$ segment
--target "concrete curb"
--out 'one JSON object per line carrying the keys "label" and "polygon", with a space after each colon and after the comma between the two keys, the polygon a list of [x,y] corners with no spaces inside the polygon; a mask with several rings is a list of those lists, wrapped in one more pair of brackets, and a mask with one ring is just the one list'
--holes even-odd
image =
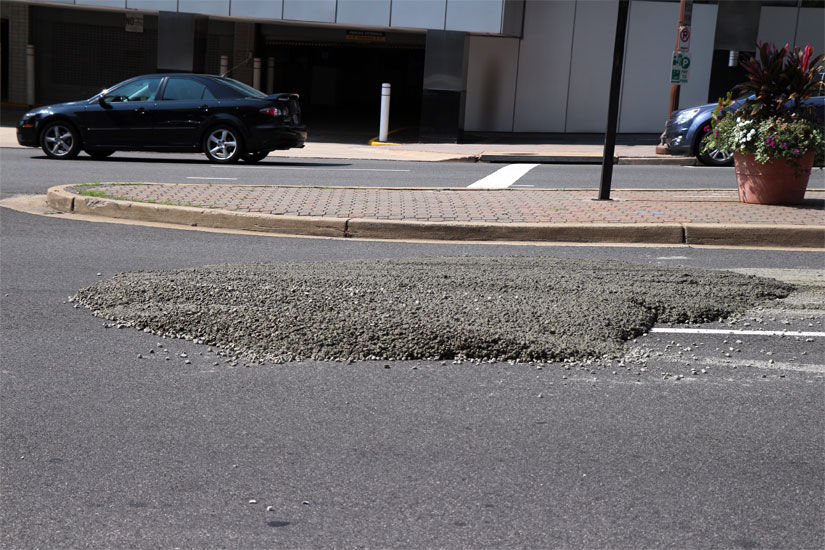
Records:
{"label": "concrete curb", "polygon": [[675,244],[684,244],[684,232],[681,224],[604,224],[486,223],[402,221],[355,218],[348,221],[347,236],[356,238],[375,239],[486,241],[513,241],[582,243]]}
{"label": "concrete curb", "polygon": [[59,211],[115,218],[214,228],[243,230],[296,235],[335,237],[345,237],[347,220],[338,218],[281,216],[266,214],[253,214],[215,209],[210,209],[136,202],[83,196],[71,193],[64,189],[72,185],[64,185],[48,189],[47,204]]}
{"label": "concrete curb", "polygon": [[390,240],[418,240],[491,242],[504,241],[559,243],[654,244],[661,245],[710,245],[730,247],[768,247],[825,249],[825,226],[702,224],[697,223],[625,224],[591,224],[431,222],[300,216],[284,216],[235,212],[225,210],[154,204],[84,196],[67,191],[70,184],[50,188],[47,195],[47,204],[56,210],[96,216],[201,227],[242,230],[292,235]]}
{"label": "concrete curb", "polygon": [[686,244],[728,246],[752,246],[798,248],[825,248],[825,226],[771,225],[696,224],[685,224],[685,240]]}
{"label": "concrete curb", "polygon": [[[478,158],[479,162],[502,163],[570,164],[585,164],[600,165],[603,161],[603,156],[586,154],[580,155],[549,155],[538,153],[483,153]],[[624,165],[675,166],[696,166],[699,162],[693,157],[636,157],[614,156],[614,164]]]}

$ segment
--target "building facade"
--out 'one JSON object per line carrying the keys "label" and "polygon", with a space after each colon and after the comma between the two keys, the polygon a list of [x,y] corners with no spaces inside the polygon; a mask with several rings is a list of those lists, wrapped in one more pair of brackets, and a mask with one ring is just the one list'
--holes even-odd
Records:
{"label": "building facade", "polygon": [[[453,141],[466,132],[597,134],[605,129],[618,0],[1,0],[3,102],[42,104],[86,98],[108,85],[135,75],[163,71],[221,72],[221,57],[231,76],[267,91],[300,92],[306,120],[345,125],[360,120],[377,120],[380,84],[392,83],[392,126],[420,126],[423,139]],[[742,76],[740,68],[727,66],[731,51],[754,51],[759,40],[794,45],[811,44],[818,53],[825,50],[825,0],[694,0],[691,4],[690,72],[688,82],[681,87],[680,107],[712,102]],[[662,131],[668,108],[672,54],[675,47],[679,0],[630,0],[619,123],[621,133],[656,133]],[[27,45],[33,57],[34,89],[27,67]]]}

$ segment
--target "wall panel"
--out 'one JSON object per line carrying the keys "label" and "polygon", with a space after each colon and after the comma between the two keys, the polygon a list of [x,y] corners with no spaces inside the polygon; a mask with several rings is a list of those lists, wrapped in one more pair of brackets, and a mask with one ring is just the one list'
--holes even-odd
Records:
{"label": "wall panel", "polygon": [[177,11],[177,0],[126,0],[126,6],[128,9],[132,9],[152,11]]}
{"label": "wall panel", "polygon": [[519,57],[517,89],[515,105],[514,132],[564,132],[572,47],[575,0],[560,0],[554,2],[528,1],[525,6],[524,28]]}
{"label": "wall panel", "polygon": [[391,26],[396,27],[422,28],[429,29],[439,29],[443,30],[445,26],[446,0],[392,0]]}
{"label": "wall panel", "polygon": [[513,130],[513,112],[515,95],[516,76],[518,61],[519,40],[514,38],[471,36],[470,41],[470,53],[467,78],[467,91],[465,109],[465,122],[464,129],[468,131],[509,132]]}
{"label": "wall panel", "polygon": [[796,37],[796,45],[803,47],[810,43],[816,54],[825,53],[825,10],[818,8],[801,8],[799,18]]}
{"label": "wall panel", "polygon": [[[631,8],[626,46],[619,126],[619,131],[627,133],[663,132],[668,115],[670,88],[670,71],[677,30],[678,4],[668,3],[636,1],[631,3]],[[691,64],[688,83],[680,87],[680,106],[687,107],[707,103],[710,70],[712,59],[713,37],[716,25],[716,5],[694,5],[691,29]]]}
{"label": "wall panel", "polygon": [[230,7],[230,16],[263,18],[270,19],[281,19],[283,12],[283,0],[269,0],[265,1],[255,0],[232,0]]}
{"label": "wall panel", "polygon": [[[793,7],[762,6],[760,12],[760,19],[757,37],[759,42],[771,42],[781,46],[787,43],[793,44],[794,36],[796,29],[797,9]],[[752,49],[756,50],[756,44],[754,44]]]}
{"label": "wall panel", "polygon": [[446,21],[446,30],[452,30],[472,32],[501,33],[504,4],[503,0],[447,0]]}
{"label": "wall panel", "polygon": [[178,12],[212,15],[216,15],[229,16],[229,0],[178,0]]}
{"label": "wall panel", "polygon": [[122,9],[126,7],[126,0],[76,0],[75,4],[80,5],[92,6],[101,7],[120,8]]}
{"label": "wall panel", "polygon": [[588,0],[576,2],[570,80],[570,87],[567,103],[566,131],[571,133],[582,132],[605,132],[607,115],[613,46],[618,8],[618,2],[607,0]]}
{"label": "wall panel", "polygon": [[337,17],[337,23],[342,24],[371,25],[369,26],[389,26],[390,22],[390,18],[391,0],[338,0]]}
{"label": "wall panel", "polygon": [[335,22],[336,0],[283,0],[283,18],[286,20],[311,21],[320,22]]}

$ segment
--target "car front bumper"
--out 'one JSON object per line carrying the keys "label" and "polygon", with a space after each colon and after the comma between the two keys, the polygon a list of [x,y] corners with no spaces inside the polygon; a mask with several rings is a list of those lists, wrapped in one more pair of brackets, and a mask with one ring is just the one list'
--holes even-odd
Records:
{"label": "car front bumper", "polygon": [[37,138],[37,127],[35,124],[27,122],[28,123],[18,125],[17,130],[17,141],[21,146],[34,147],[38,147]]}
{"label": "car front bumper", "polygon": [[691,142],[688,138],[690,124],[676,124],[673,118],[667,121],[663,142],[665,146],[670,154],[683,155],[688,155],[692,154]]}

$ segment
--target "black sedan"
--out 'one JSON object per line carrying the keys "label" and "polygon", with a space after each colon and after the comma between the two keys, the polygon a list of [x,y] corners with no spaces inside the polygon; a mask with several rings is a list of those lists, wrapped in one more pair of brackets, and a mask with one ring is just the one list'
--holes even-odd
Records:
{"label": "black sedan", "polygon": [[104,158],[119,150],[133,150],[171,152],[204,152],[211,162],[230,163],[242,159],[248,162],[258,162],[273,150],[303,147],[308,133],[301,121],[301,113],[297,95],[285,93],[267,95],[234,79],[209,75],[185,74],[156,74],[132,78],[99,93],[90,99],[42,107],[27,112],[17,125],[17,141],[24,146],[41,147],[48,156],[55,159],[72,159],[82,150],[94,158]]}

